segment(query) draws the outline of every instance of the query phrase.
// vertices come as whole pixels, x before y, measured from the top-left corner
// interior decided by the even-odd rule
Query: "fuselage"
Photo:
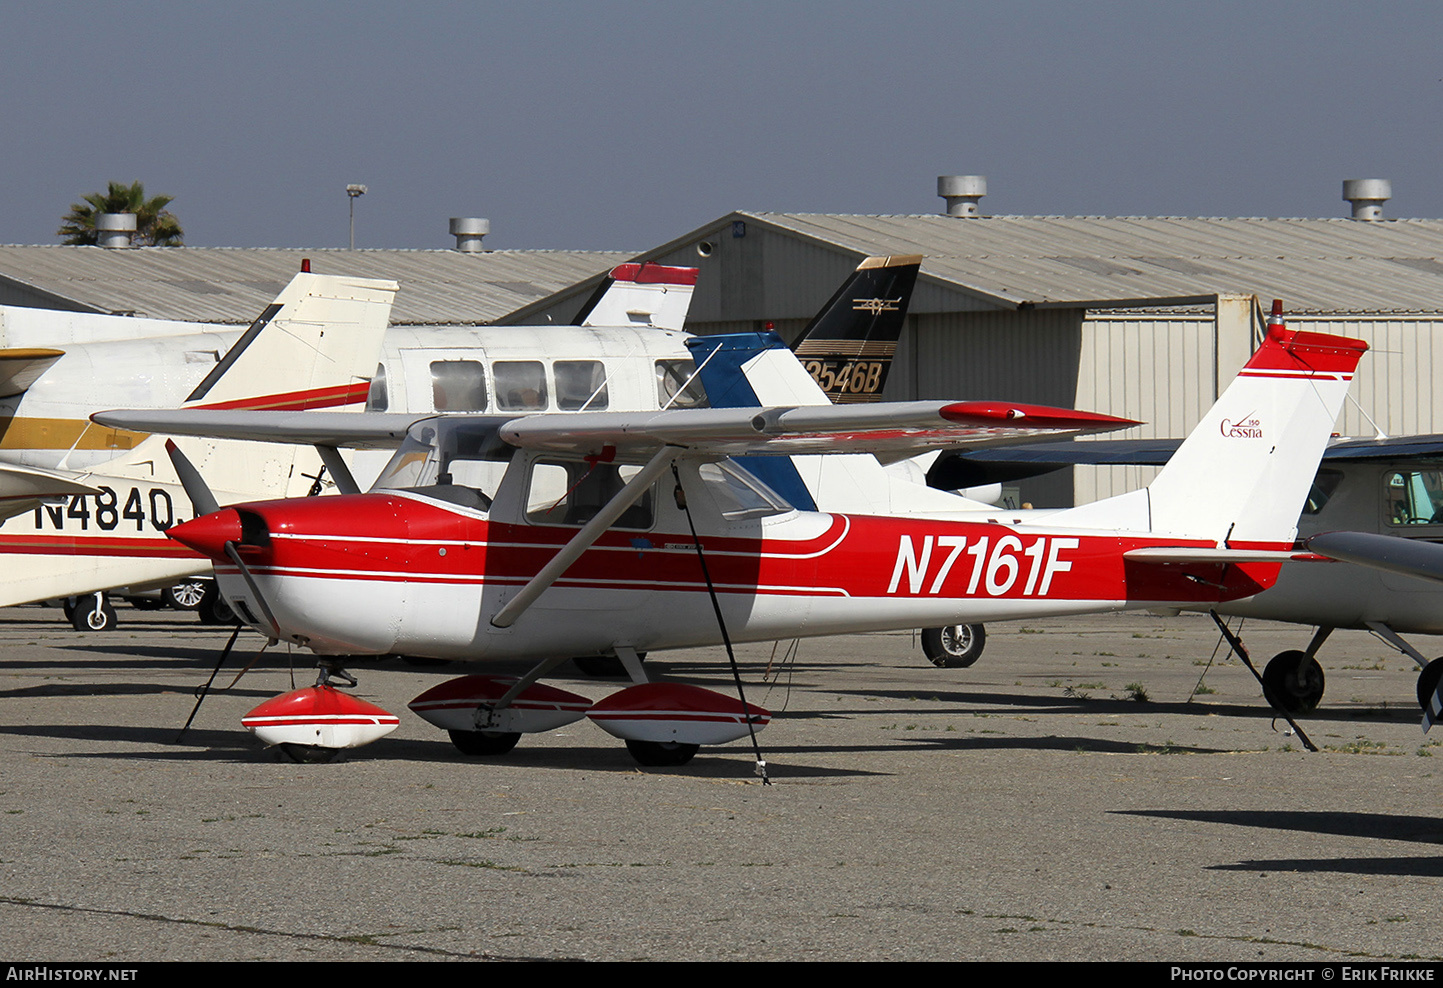
[[[526,512],[508,510],[503,490],[490,509],[453,503],[424,488],[304,501],[258,503],[204,518],[173,534],[214,556],[224,595],[259,628],[269,607],[285,636],[323,653],[394,653],[441,658],[526,658],[607,653],[622,645],[644,651],[708,644],[721,641],[695,541],[666,481],[646,511],[603,535],[511,628],[492,627],[491,619],[574,534],[580,524],[547,517],[537,498]],[[1043,529],[993,523],[783,511],[733,521],[706,498],[707,482],[684,475],[710,578],[733,640],[765,640],[1201,602],[1248,596],[1270,583],[1278,565],[1159,564],[1124,560],[1127,551],[1153,545],[1205,545],[1138,535]],[[236,540],[265,606],[220,549],[225,540]]]

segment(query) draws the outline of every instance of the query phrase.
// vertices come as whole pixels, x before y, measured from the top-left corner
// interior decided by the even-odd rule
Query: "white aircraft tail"
[[[300,410],[362,406],[377,362],[397,286],[396,282],[300,273],[237,341],[189,396],[183,407],[248,410]],[[313,449],[266,444],[186,440],[183,449],[216,489],[252,497],[300,496],[313,487],[320,461]],[[160,437],[147,437],[126,453],[98,467],[98,472],[119,477],[172,480],[173,474]],[[116,445],[126,445],[141,437],[118,433]]]
[[[1361,340],[1286,330],[1276,301],[1267,336],[1258,350],[1153,481],[1145,489],[1054,514],[1050,523],[1142,531],[1169,537],[1207,540],[1215,545],[1238,549],[1277,547],[1293,543],[1298,518],[1357,365],[1368,345]]]
[[[645,326],[681,331],[688,312],[699,268],[667,266],[646,262],[632,262],[615,267],[601,283],[574,320],[575,324],[588,327]]]

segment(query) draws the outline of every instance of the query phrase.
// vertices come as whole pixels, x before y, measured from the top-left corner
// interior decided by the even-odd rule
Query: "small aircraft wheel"
[[[619,657],[613,654],[609,655],[578,656],[571,660],[584,675],[595,678],[612,678],[625,677],[627,673]],[[638,653],[640,659],[644,662],[646,658],[646,653]]]
[[[289,743],[284,743],[277,746],[282,760],[300,764],[322,764],[332,762],[339,754],[342,749],[315,745],[308,745]]]
[[[640,765],[652,767],[669,767],[685,765],[695,756],[699,749],[699,745],[674,742],[656,742],[636,740],[626,740],[626,746],[633,757]]]
[[[211,625],[234,623],[239,623],[238,618],[226,600],[221,596],[216,583],[212,582],[204,591],[202,598],[196,606],[196,612],[200,623]]]
[[[196,579],[184,581],[166,588],[161,592],[161,598],[165,605],[176,610],[196,610],[201,604],[212,581]]]
[[[72,625],[77,631],[106,631],[113,630],[117,623],[116,611],[110,601],[102,596],[98,602],[94,594],[79,599],[69,614]]]
[[[519,732],[468,731],[452,730],[449,733],[452,743],[464,754],[474,756],[499,756],[510,752],[517,744],[521,736]]]
[[[966,668],[972,666],[980,656],[985,646],[986,637],[984,624],[961,624],[936,628],[922,629],[920,638],[923,650],[929,660],[939,668]]]
[[[1290,650],[1279,653],[1266,666],[1263,675],[1263,689],[1265,698],[1272,707],[1284,713],[1295,714],[1311,712],[1318,704],[1324,694],[1325,677],[1321,666],[1300,650]]]
[[[1420,706],[1426,711],[1429,707],[1440,682],[1443,678],[1443,656],[1428,663],[1420,672],[1417,683],[1417,693]]]

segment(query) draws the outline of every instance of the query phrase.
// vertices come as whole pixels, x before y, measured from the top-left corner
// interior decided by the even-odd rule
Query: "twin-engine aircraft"
[[[436,687],[412,701],[412,711],[447,731],[463,753],[496,755],[511,749],[522,733],[549,730],[585,716],[622,739],[643,764],[684,764],[703,745],[741,738],[770,719],[765,711],[704,689],[648,681],[637,654],[669,648],[1148,607],[1195,606],[1252,596],[1273,582],[1282,561],[1305,555],[1294,548],[1295,522],[1365,343],[1274,327],[1248,364],[1148,489],[1050,514],[1036,524],[1001,514],[859,514],[800,510],[727,458],[861,451],[897,457],[942,447],[1095,432],[1135,423],[1081,412],[985,401],[684,410],[634,414],[434,417],[111,411],[94,416],[101,424],[160,433],[340,445],[401,444],[370,494],[217,507],[196,471],[179,464],[200,518],[169,530],[169,536],[213,559],[224,596],[247,623],[269,638],[307,646],[321,656],[400,654],[441,659],[524,659],[535,663],[520,679],[471,675]],[[266,702],[242,721],[264,741],[309,759],[370,742],[396,726],[396,717],[332,688],[325,667],[318,685]],[[598,703],[537,683],[563,660],[584,655],[617,655],[636,684]],[[1245,418],[1247,431],[1221,428]]]

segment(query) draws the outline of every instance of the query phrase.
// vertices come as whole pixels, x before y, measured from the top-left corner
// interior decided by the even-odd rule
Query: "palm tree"
[[[86,195],[81,203],[74,203],[63,219],[61,228],[57,231],[67,245],[93,245],[97,243],[96,221],[99,215],[107,213],[135,213],[137,229],[132,242],[142,246],[183,246],[183,232],[176,218],[164,208],[174,199],[170,196],[156,196],[146,200],[142,182],[137,181],[129,185],[110,181],[106,192]]]

